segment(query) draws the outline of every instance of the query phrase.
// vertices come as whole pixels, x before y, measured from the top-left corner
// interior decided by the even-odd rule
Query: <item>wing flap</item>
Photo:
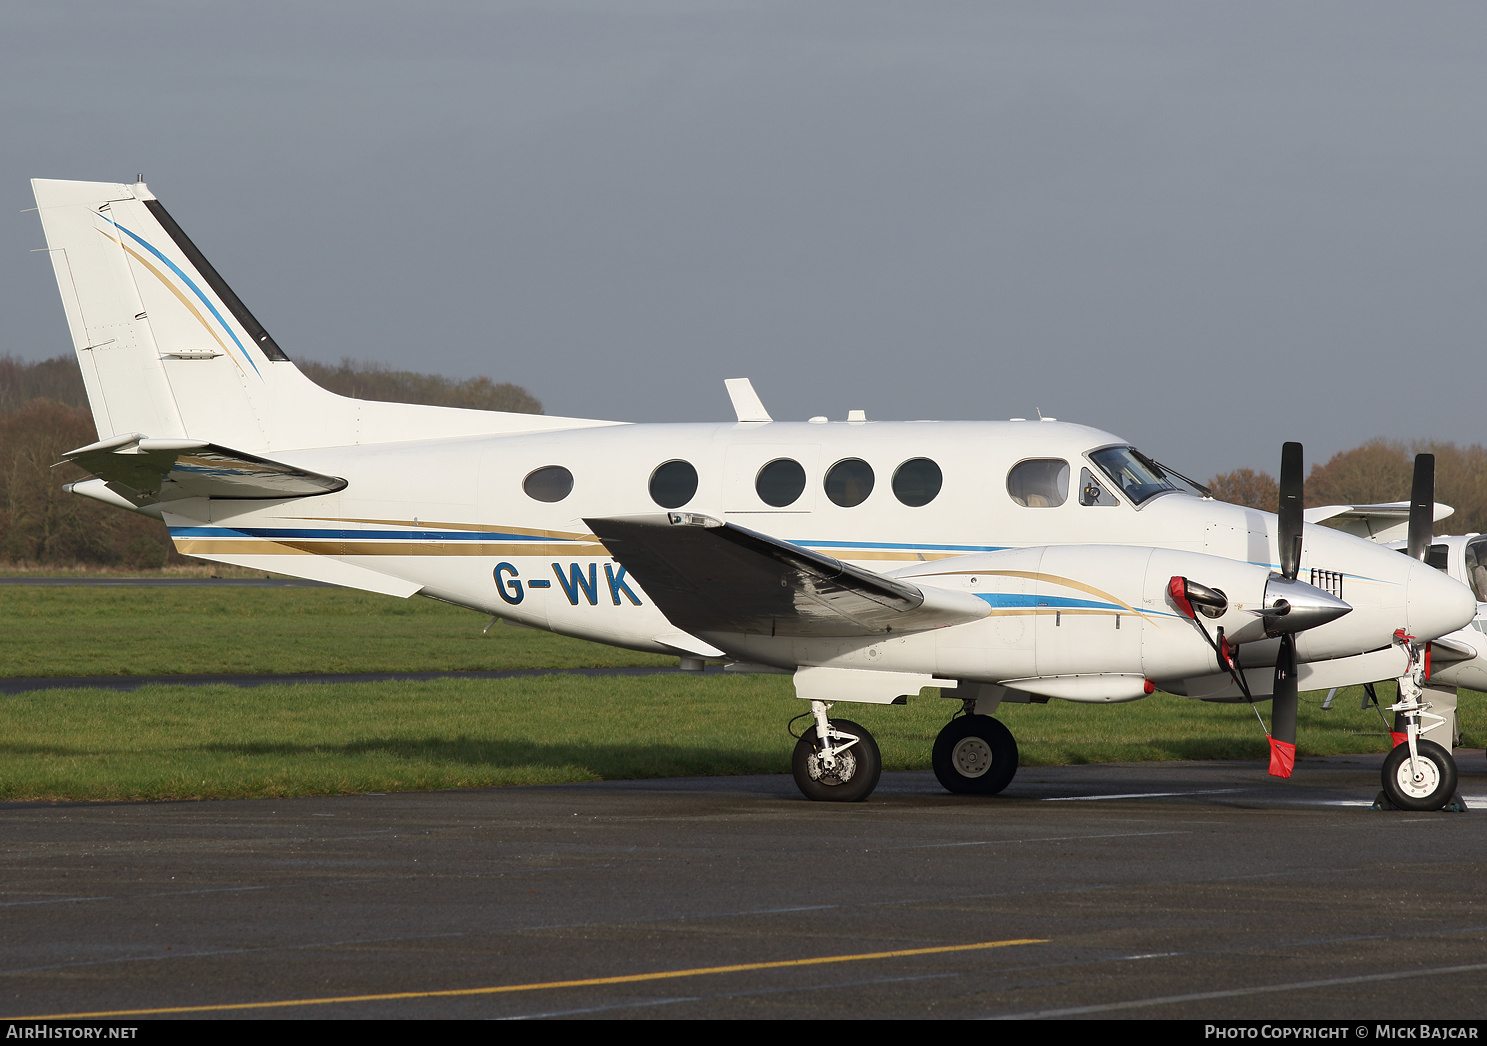
[[[126,437],[116,437],[66,453],[63,460],[73,462],[104,481],[108,488],[138,507],[191,497],[234,499],[269,499],[292,498],[330,493],[346,488],[346,480],[305,470],[291,465],[201,441],[181,439],[151,439],[132,434]]]
[[[584,520],[613,556],[635,577],[672,623],[692,634],[733,633],[787,636],[842,637],[914,632],[977,620],[991,613],[988,603],[970,594],[924,587],[858,568],[782,540],[697,514],[676,512],[668,515]]]

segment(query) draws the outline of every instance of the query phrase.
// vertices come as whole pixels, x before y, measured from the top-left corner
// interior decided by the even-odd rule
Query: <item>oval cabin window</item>
[[[682,507],[695,496],[699,483],[698,473],[693,465],[683,460],[671,460],[657,467],[650,478],[649,491],[652,500],[661,507],[670,509]]]
[[[910,507],[922,507],[935,499],[941,490],[943,479],[940,467],[932,460],[925,458],[915,458],[901,464],[895,472],[892,481],[893,492],[899,501]]]
[[[775,459],[761,468],[756,478],[756,492],[763,502],[773,507],[784,507],[794,503],[804,491],[806,482],[805,470],[798,462],[791,459]]]
[[[1033,508],[1059,507],[1067,501],[1070,471],[1068,463],[1061,459],[1030,459],[1018,463],[1008,472],[1007,489],[1010,497],[1017,505]]]
[[[523,482],[523,489],[526,494],[536,500],[549,503],[559,502],[571,493],[574,483],[573,475],[567,468],[555,465],[540,468],[529,474]]]
[[[828,471],[824,480],[824,491],[832,502],[841,507],[855,507],[864,502],[873,490],[875,479],[873,470],[868,463],[860,459],[851,458],[838,462]]]

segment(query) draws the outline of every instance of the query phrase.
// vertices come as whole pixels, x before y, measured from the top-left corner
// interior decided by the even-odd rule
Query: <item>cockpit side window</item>
[[[1157,495],[1182,489],[1161,466],[1131,446],[1106,448],[1092,452],[1089,456],[1114,485],[1120,489],[1134,504],[1138,505]]]
[[[1035,508],[1059,507],[1067,500],[1070,468],[1067,462],[1061,459],[1029,459],[1014,465],[1007,476],[1007,490],[1013,501],[1020,506]]]
[[[1120,504],[1119,500],[1096,479],[1088,467],[1082,467],[1079,492],[1079,503],[1084,506],[1116,506]]]
[[[1487,602],[1487,536],[1468,541],[1464,550],[1466,579],[1479,602]]]

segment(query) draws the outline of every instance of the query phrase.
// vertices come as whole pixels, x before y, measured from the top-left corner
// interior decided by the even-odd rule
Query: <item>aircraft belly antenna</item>
[[[749,378],[731,378],[725,380],[725,385],[731,400],[738,422],[768,423],[773,420],[765,408]]]

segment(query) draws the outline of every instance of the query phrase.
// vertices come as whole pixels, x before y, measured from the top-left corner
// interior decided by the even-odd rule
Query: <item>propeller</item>
[[[1282,574],[1287,580],[1295,580],[1299,571],[1302,541],[1303,507],[1303,474],[1302,445],[1297,442],[1288,442],[1283,445],[1279,486],[1278,531],[1279,560]]]
[[[1275,669],[1272,697],[1271,756],[1270,771],[1273,776],[1290,777],[1294,764],[1299,700],[1296,646],[1293,632],[1287,631],[1281,634]],[[1278,525],[1278,548],[1281,573],[1287,581],[1295,581],[1300,568],[1304,498],[1302,444],[1287,441],[1283,446],[1279,486]]]
[[[1422,561],[1426,559],[1432,540],[1434,501],[1435,458],[1433,454],[1416,454],[1410,501],[1410,511],[1408,528],[1407,553],[1410,557]]]
[[[1299,702],[1296,633],[1325,624],[1350,612],[1352,608],[1338,596],[1298,580],[1303,543],[1304,503],[1303,453],[1301,443],[1288,442],[1283,445],[1277,517],[1277,538],[1280,572],[1269,574],[1260,609],[1246,611],[1262,618],[1264,635],[1280,641],[1275,663],[1272,693],[1272,725],[1268,735],[1271,749],[1270,774],[1280,777],[1290,777],[1294,766]],[[1176,575],[1169,580],[1168,591],[1173,602],[1185,616],[1197,621],[1199,615],[1219,619],[1229,608],[1224,593]],[[1251,692],[1238,667],[1237,650],[1231,660],[1228,640],[1220,627],[1217,641],[1207,635],[1221,668],[1228,669],[1247,698]],[[1434,505],[1427,494],[1425,542],[1428,547],[1428,520]]]

